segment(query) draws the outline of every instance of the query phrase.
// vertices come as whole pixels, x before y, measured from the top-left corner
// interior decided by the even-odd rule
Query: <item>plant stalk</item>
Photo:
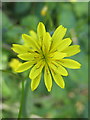
[[[18,116],[18,118],[22,118],[23,117],[22,114],[23,105],[24,99],[24,80],[22,80],[22,93],[20,105]]]

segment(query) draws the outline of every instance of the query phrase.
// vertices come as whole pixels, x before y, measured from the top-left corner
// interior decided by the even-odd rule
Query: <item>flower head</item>
[[[48,91],[51,91],[52,85],[52,76],[57,85],[58,85],[62,88],[66,87],[62,76],[67,76],[68,74],[67,70],[63,67],[65,67],[73,69],[79,69],[81,65],[77,61],[70,59],[65,58],[71,56],[72,56],[80,52],[80,47],[79,45],[75,45],[69,46],[72,42],[73,41],[69,38],[67,38],[63,39],[67,29],[65,28],[61,25],[57,28],[51,38],[50,34],[46,31],[44,24],[41,21],[38,25],[37,29],[37,33],[33,32],[35,31],[30,31],[30,35],[22,34],[22,38],[24,41],[24,45],[13,44],[13,45],[12,49],[18,54],[17,56],[21,59],[27,61],[23,63],[15,70],[18,72],[22,72],[28,69],[32,68],[30,72],[29,77],[31,80],[31,87],[32,91],[36,89],[38,86],[40,82],[42,70],[44,69],[44,80],[46,87]]]
[[[9,62],[9,66],[12,68],[13,72],[17,72],[15,71],[17,67],[18,67],[22,64],[18,59],[14,58],[10,60],[12,61]]]
[[[47,6],[44,6],[41,11],[41,15],[44,16],[47,14],[48,8]]]

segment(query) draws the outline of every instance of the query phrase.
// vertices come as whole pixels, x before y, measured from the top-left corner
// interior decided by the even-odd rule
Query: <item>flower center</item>
[[[46,63],[47,61],[47,55],[42,52],[42,58]]]
[[[46,56],[44,55],[42,55],[42,59],[45,59],[46,61]]]

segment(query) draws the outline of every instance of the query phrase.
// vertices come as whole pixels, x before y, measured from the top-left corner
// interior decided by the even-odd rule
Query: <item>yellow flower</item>
[[[64,59],[64,57],[67,57],[72,56],[80,52],[80,47],[79,45],[75,45],[69,46],[72,42],[73,41],[69,38],[67,38],[63,39],[67,29],[65,28],[61,25],[57,28],[51,38],[50,34],[47,32],[46,32],[44,24],[41,21],[38,25],[37,29],[37,33],[33,32],[35,31],[30,31],[30,35],[22,34],[22,38],[24,41],[24,45],[13,44],[13,45],[12,49],[18,54],[17,56],[21,59],[26,61],[28,62],[21,63],[23,64],[19,66],[16,71],[18,72],[22,72],[28,69],[32,68],[30,72],[29,77],[31,80],[31,87],[32,91],[36,89],[38,86],[40,82],[42,70],[44,69],[44,80],[46,87],[48,91],[51,91],[52,85],[52,77],[53,77],[56,84],[63,88],[65,87],[65,84],[62,76],[67,76],[68,74],[67,70],[63,67],[65,67],[73,69],[79,69],[81,65],[77,61],[70,59]]]
[[[16,70],[18,66],[19,68],[19,65],[23,64],[17,59],[14,58],[10,60],[12,61],[9,62],[9,66],[12,68],[13,72],[17,72],[14,70]]]
[[[47,6],[44,6],[41,11],[41,15],[44,16],[47,14],[48,8]]]

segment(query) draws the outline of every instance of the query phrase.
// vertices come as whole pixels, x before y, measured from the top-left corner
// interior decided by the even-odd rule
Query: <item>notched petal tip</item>
[[[64,28],[62,29],[67,30],[67,28],[66,28],[62,25],[61,25],[57,28]]]
[[[18,45],[19,44],[12,44],[12,48]]]
[[[74,69],[80,69],[82,65],[78,62],[76,60],[77,64],[77,67]]]
[[[14,45],[13,43],[11,48],[15,46]]]
[[[49,93],[50,92],[52,87],[48,87],[47,89]]]
[[[28,35],[25,34],[22,34],[22,39],[26,39],[24,38]]]
[[[12,45],[11,50],[13,50],[13,46]]]
[[[60,86],[63,90],[65,87],[65,83],[64,81],[62,86]]]
[[[37,88],[32,88],[31,86],[31,90],[33,91]]]
[[[65,75],[66,76],[70,75],[69,74],[68,71]]]
[[[47,89],[49,93],[51,90],[51,89]]]
[[[72,39],[70,38],[66,38],[69,42],[70,40],[70,45],[72,43]]]
[[[39,28],[45,29],[45,25],[41,22],[39,22],[38,27]]]
[[[82,46],[79,45],[73,45],[79,48]]]
[[[12,44],[11,51],[12,49],[15,53],[16,52],[16,48],[18,44]]]
[[[39,22],[38,26],[39,25],[44,25],[43,22]]]
[[[67,30],[67,28],[63,28],[65,29],[66,32]]]
[[[22,34],[22,39],[24,40],[28,39],[26,40],[31,39],[31,36],[27,34]]]
[[[82,66],[79,62],[79,68],[83,67]]]
[[[77,45],[78,51],[79,49],[78,53],[81,52],[81,48],[80,45]]]
[[[60,88],[64,89],[66,87],[64,86]]]

